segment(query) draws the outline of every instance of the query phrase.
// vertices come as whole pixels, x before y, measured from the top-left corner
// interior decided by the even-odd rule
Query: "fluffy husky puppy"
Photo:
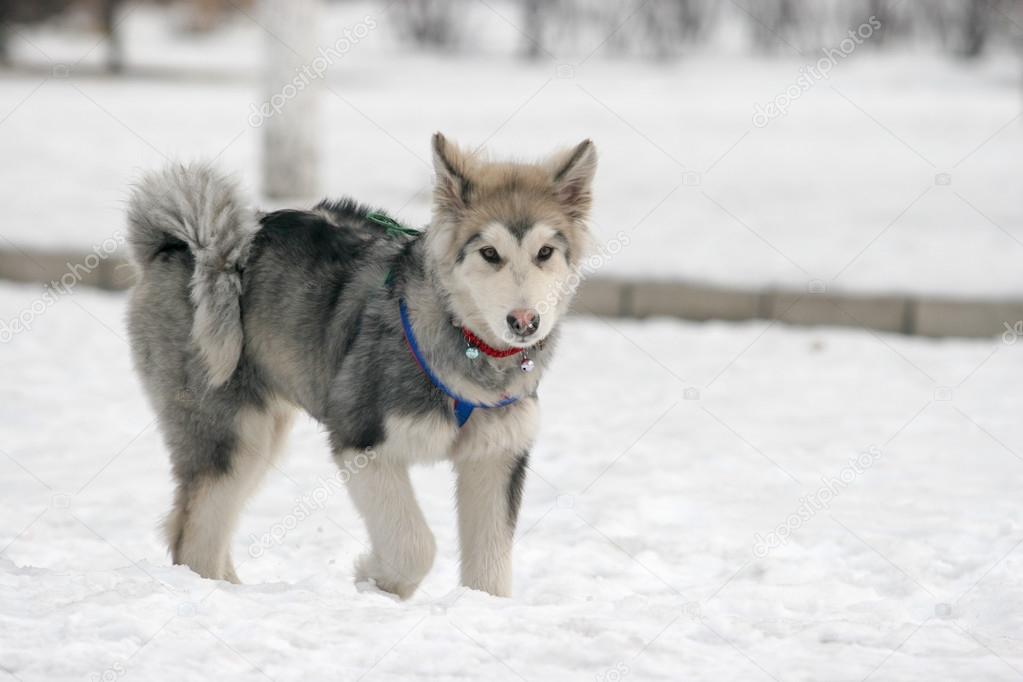
[[[178,487],[166,527],[172,559],[207,578],[238,581],[228,548],[242,507],[280,453],[294,410],[303,409],[327,429],[335,461],[349,473],[347,488],[368,529],[372,549],[356,562],[356,578],[407,599],[432,567],[436,545],[410,486],[409,464],[447,459],[455,468],[463,585],[506,597],[512,589],[511,548],[529,453],[538,427],[537,387],[556,343],[558,324],[573,293],[570,283],[590,240],[587,225],[597,153],[589,140],[536,164],[492,162],[464,152],[438,134],[432,139],[436,175],[431,224],[420,234],[351,201],[323,202],[310,211],[253,212],[239,197],[235,186],[206,165],[173,166],[144,178],[132,194],[129,211],[131,251],[140,274],[130,302],[129,325],[135,366],[159,419]]]

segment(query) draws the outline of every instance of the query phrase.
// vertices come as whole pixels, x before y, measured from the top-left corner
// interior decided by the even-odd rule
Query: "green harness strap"
[[[385,228],[386,237],[393,239],[398,239],[404,237],[414,237],[420,235],[421,231],[416,229],[404,226],[382,213],[373,212],[366,215],[367,219],[372,222]],[[387,274],[384,284],[389,287],[393,285],[395,274],[392,268]]]
[[[383,214],[374,212],[366,215],[366,218],[372,222],[385,228],[388,237],[394,238],[418,236],[422,231],[404,226],[393,219]]]

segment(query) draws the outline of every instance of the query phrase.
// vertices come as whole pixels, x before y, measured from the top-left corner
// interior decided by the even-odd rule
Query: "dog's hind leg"
[[[280,406],[269,408],[244,407],[238,411],[230,425],[220,429],[208,424],[200,434],[177,440],[173,447],[178,486],[174,507],[168,519],[167,528],[173,563],[186,565],[205,578],[239,582],[230,554],[230,543],[244,505],[280,452],[291,421],[291,411]]]
[[[347,450],[335,458],[344,471],[348,471],[347,486],[352,500],[366,524],[372,547],[369,553],[359,558],[355,567],[356,581],[373,580],[378,588],[406,599],[411,596],[432,566],[436,551],[434,536],[427,525],[412,488],[407,464],[369,458],[363,451]]]

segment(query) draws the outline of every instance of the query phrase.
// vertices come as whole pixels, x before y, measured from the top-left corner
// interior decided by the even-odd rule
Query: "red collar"
[[[506,358],[519,353],[523,352],[523,349],[514,347],[503,350],[496,349],[487,344],[467,328],[462,326],[462,333],[464,338],[469,345],[478,349],[487,355],[494,358]]]

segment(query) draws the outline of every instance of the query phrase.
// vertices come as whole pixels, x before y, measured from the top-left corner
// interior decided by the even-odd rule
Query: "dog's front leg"
[[[352,500],[366,524],[371,543],[371,551],[358,559],[355,570],[357,581],[373,580],[378,588],[406,599],[411,596],[432,566],[436,550],[435,541],[415,498],[406,464],[379,459],[359,465],[356,451],[345,451],[337,458],[342,467],[352,474],[346,479]]]
[[[461,549],[461,579],[464,586],[504,597],[510,596],[512,584],[511,554],[515,528],[520,505],[528,455],[524,452],[512,457],[472,458],[456,460],[458,517]]]

